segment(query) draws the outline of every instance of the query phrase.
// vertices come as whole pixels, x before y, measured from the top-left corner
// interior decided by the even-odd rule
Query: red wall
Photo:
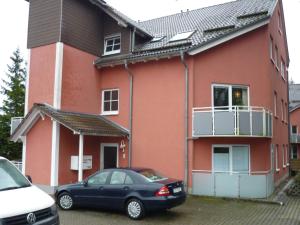
[[[30,175],[34,183],[37,184],[50,185],[51,167],[51,158],[52,136],[52,121],[47,117],[45,117],[45,120],[39,119],[35,125],[31,129],[27,135],[26,142],[26,175]]]
[[[56,43],[51,45],[45,46],[31,49],[30,77],[29,80],[29,93],[28,110],[32,107],[34,103],[44,103],[53,104],[54,83],[55,71],[55,63],[56,47]]]

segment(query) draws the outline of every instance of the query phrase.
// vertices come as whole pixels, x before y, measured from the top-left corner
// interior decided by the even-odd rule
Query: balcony
[[[11,120],[11,127],[10,134],[12,134],[22,121],[23,119],[23,117],[12,117]]]
[[[246,107],[235,106],[233,107],[209,107],[193,108],[193,138],[206,137],[259,137],[272,138],[272,133],[273,127],[272,114],[271,112],[262,107]]]
[[[298,134],[291,134],[290,137],[290,141],[292,144],[296,144],[300,143],[300,135]]]

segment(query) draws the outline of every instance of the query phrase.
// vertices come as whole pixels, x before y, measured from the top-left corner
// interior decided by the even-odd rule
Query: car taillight
[[[164,186],[158,190],[155,195],[158,196],[169,196],[170,195],[170,191],[169,191],[168,187]]]

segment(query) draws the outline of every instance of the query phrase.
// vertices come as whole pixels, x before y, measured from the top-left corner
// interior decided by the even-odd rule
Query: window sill
[[[287,162],[286,167],[289,167],[291,165],[288,163]]]
[[[282,35],[282,31],[279,27],[278,30],[278,31],[280,35]]]
[[[275,120],[276,119],[278,119],[280,118],[276,115],[274,115]]]
[[[284,170],[286,167],[286,165],[283,165]]]
[[[119,115],[119,111],[112,111],[110,112],[103,112],[102,111],[101,116],[106,116]]]
[[[121,51],[119,50],[117,51],[106,52],[101,56],[108,56],[121,53]]]
[[[280,169],[276,169],[276,172],[279,173],[280,171]]]

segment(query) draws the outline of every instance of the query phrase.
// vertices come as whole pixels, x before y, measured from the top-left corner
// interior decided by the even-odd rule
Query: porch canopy
[[[26,135],[37,121],[41,118],[43,119],[47,116],[59,124],[64,126],[72,131],[79,136],[79,162],[78,180],[81,181],[82,179],[83,150],[84,136],[92,136],[121,137],[125,137],[129,135],[129,131],[116,123],[100,115],[86,114],[81,113],[58,110],[47,104],[35,104],[30,111],[15,130],[10,137],[11,141],[16,142]]]

